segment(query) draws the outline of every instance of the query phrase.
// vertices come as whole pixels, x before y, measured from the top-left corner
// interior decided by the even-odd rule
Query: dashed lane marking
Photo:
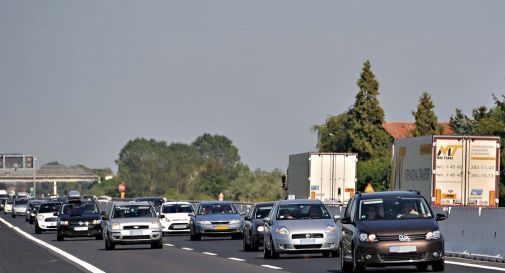
[[[230,257],[227,259],[231,260],[243,262],[247,260],[233,257]]]
[[[11,224],[2,218],[0,218],[0,222],[1,221],[8,226],[28,239],[44,247],[45,247],[58,254],[75,263],[89,271],[93,273],[104,273],[106,272],[94,266],[89,263],[82,260],[54,246],[34,237],[31,235],[23,231],[18,227]]]
[[[272,269],[281,270],[283,269],[280,267],[278,267],[270,265],[262,265],[260,266],[264,267]]]
[[[166,246],[173,247],[175,245],[171,244],[165,243],[167,244],[163,244]]]
[[[219,254],[208,252],[201,252],[204,254],[212,256],[216,256]]]
[[[446,259],[445,263],[448,264],[463,266],[470,267],[485,269],[497,271],[501,271],[505,272],[505,268],[495,267],[488,266],[475,264],[463,263],[451,261],[447,261]]]
[[[183,247],[180,249],[191,251],[193,251],[195,249]]]

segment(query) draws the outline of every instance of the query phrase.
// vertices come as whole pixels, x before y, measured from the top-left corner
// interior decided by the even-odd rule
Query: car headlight
[[[97,224],[101,224],[101,220],[99,219],[95,220],[94,221],[93,219],[92,224],[96,225]]]
[[[258,232],[263,232],[264,230],[264,226],[258,226],[257,229]]]
[[[67,225],[70,223],[67,221],[60,221],[60,225]]]
[[[426,240],[435,240],[440,239],[441,235],[441,232],[438,230],[435,231],[426,233]]]
[[[37,218],[39,221],[43,221],[44,220],[44,216],[42,215],[38,215]]]
[[[333,233],[337,231],[337,230],[336,226],[328,225],[326,228],[326,232],[329,233]]]
[[[362,242],[377,242],[377,238],[375,234],[371,234],[361,233],[359,236],[359,240]]]
[[[160,228],[160,224],[159,221],[152,221],[150,224],[150,228],[153,229],[158,229]]]
[[[111,226],[113,230],[119,230],[123,228],[121,226],[120,223],[112,223]]]
[[[211,225],[211,222],[209,221],[198,221],[199,224],[206,225]]]
[[[275,229],[276,233],[280,234],[285,235],[289,234],[289,230],[285,227],[280,227],[282,228],[277,228]]]
[[[240,224],[242,221],[238,219],[233,219],[235,220],[231,220],[230,223],[231,224]]]

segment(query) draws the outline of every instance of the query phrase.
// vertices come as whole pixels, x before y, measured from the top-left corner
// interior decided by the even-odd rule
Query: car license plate
[[[186,229],[187,227],[187,225],[174,225],[173,228],[176,229]]]
[[[88,229],[88,227],[75,227],[74,230],[77,231],[87,231]]]
[[[47,223],[46,226],[51,227],[56,226],[56,223]]]
[[[405,253],[416,252],[417,250],[416,246],[392,246],[389,248],[389,252],[392,253]]]
[[[214,226],[214,229],[217,230],[228,230],[228,226]]]
[[[302,245],[306,245],[315,244],[315,240],[313,239],[300,239],[300,244]]]
[[[130,235],[143,235],[143,231],[141,230],[131,230],[130,233]]]

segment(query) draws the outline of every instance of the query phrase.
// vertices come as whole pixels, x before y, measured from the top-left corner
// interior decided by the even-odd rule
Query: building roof
[[[390,135],[396,140],[405,138],[409,137],[413,137],[412,136],[411,132],[415,129],[415,123],[413,122],[384,122],[383,127],[388,133]],[[443,135],[450,135],[454,134],[454,132],[450,126],[448,122],[441,122],[443,123],[439,123],[444,127]]]

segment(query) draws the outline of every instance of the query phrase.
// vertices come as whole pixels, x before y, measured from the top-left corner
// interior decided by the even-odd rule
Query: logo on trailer
[[[453,159],[459,149],[462,148],[462,145],[448,145],[446,146],[440,146],[440,147],[437,153],[437,159]]]

